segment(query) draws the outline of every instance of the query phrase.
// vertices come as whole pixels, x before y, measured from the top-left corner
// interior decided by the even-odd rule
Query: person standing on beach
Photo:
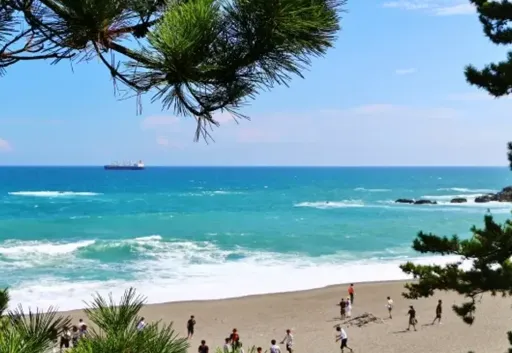
[[[193,314],[187,322],[187,329],[188,335],[187,339],[192,339],[192,338],[194,334],[194,327],[196,323],[194,316]]]
[[[416,331],[417,331],[416,327],[417,321],[416,316],[416,312],[413,306],[411,305],[410,307],[407,315],[409,316],[409,324],[407,330],[408,331],[409,331],[411,326],[413,326],[415,332]]]
[[[198,348],[198,353],[209,353],[209,348],[206,344],[206,342],[207,341],[203,340],[202,339],[201,344]]]
[[[386,306],[388,310],[389,315],[389,319],[392,319],[392,311],[394,304],[393,300],[388,295],[387,300],[387,302]]]
[[[230,336],[230,341],[232,345],[233,349],[237,350],[236,349],[240,346],[240,337],[236,328],[234,328]]]
[[[142,331],[146,326],[145,319],[146,318],[142,317],[137,324],[136,328],[137,328],[138,331]]]
[[[72,328],[71,332],[72,346],[75,347],[78,345],[78,341],[80,337],[81,333],[76,325],[73,325]]]
[[[348,289],[349,296],[350,300],[350,304],[352,304],[353,306],[354,298],[355,291],[354,288],[354,284],[350,284],[349,288]]]
[[[342,320],[345,319],[346,311],[346,303],[344,298],[342,298],[339,304],[340,308],[340,315]]]
[[[230,353],[232,350],[232,348],[230,344],[230,338],[225,338],[225,343],[223,347],[223,352],[226,353]]]
[[[293,336],[290,329],[286,329],[286,334],[281,343],[286,345],[286,349],[288,353],[293,353]]]
[[[272,341],[271,339],[270,353],[281,353],[280,347],[277,344],[276,340],[274,338]]]
[[[346,303],[345,309],[345,313],[347,318],[351,318],[351,315],[352,305],[349,297],[346,298],[348,299],[344,302]]]
[[[63,350],[63,348],[67,349],[70,347],[70,343],[72,336],[71,332],[68,327],[64,327],[60,338],[60,352],[64,351]]]
[[[436,315],[432,323],[433,326],[437,320],[439,324],[441,324],[442,312],[442,300],[439,300],[437,305],[436,308]]]
[[[341,353],[344,353],[344,349],[346,348],[350,350],[352,353],[353,349],[349,347],[348,346],[348,336],[345,330],[339,326],[336,329],[337,333],[336,338],[336,342],[341,342],[340,349],[341,347]]]

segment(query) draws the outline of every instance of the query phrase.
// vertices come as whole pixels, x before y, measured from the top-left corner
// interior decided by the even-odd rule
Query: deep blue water
[[[0,286],[12,286],[14,299],[38,305],[56,304],[63,308],[80,307],[91,292],[120,291],[131,285],[138,286],[153,302],[173,300],[213,298],[305,288],[347,281],[402,278],[396,265],[405,259],[418,257],[409,247],[418,230],[467,236],[472,225],[482,223],[482,217],[488,208],[500,220],[504,220],[512,208],[510,204],[475,204],[472,200],[478,195],[512,184],[512,175],[507,168],[149,168],[143,171],[105,171],[99,167],[5,167],[0,169]],[[440,204],[434,206],[398,205],[391,202],[399,197],[436,199]],[[448,204],[451,198],[464,195],[471,201],[463,205]],[[228,286],[234,275],[240,278],[239,288]],[[257,286],[252,285],[256,281],[264,282]]]

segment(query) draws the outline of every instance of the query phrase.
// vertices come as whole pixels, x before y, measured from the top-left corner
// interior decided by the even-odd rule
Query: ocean
[[[406,278],[397,265],[408,260],[430,263],[443,263],[451,259],[420,256],[410,248],[417,231],[423,230],[445,235],[469,236],[471,225],[481,225],[488,208],[500,222],[509,216],[512,205],[504,203],[474,204],[474,197],[512,184],[512,173],[506,168],[384,168],[207,168],[197,167],[149,168],[143,171],[105,171],[100,167],[2,167],[0,173],[0,286],[11,288],[13,306],[18,303],[45,308],[52,304],[63,310],[81,308],[94,292],[118,296],[132,285],[152,303],[182,300],[213,299],[314,288],[333,284],[362,281],[393,280]],[[437,199],[438,205],[407,205],[392,203],[396,198],[421,198]],[[449,199],[460,196],[469,198],[468,204],[450,204]]]

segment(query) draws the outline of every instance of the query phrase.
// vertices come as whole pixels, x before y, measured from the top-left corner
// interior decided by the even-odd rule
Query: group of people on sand
[[[244,352],[243,347],[238,330],[234,328],[228,337],[225,338],[225,342],[223,348],[223,353],[231,353],[238,350],[242,353]],[[293,353],[293,347],[294,338],[292,333],[290,329],[287,329],[284,337],[280,344],[285,344],[286,350],[289,353]],[[195,318],[193,314],[187,322],[188,339],[192,339],[194,334],[194,329],[196,322]],[[269,353],[282,353],[282,351],[274,338],[270,342],[270,346]],[[198,353],[209,353],[209,347],[205,340],[201,340],[201,343],[198,348]],[[263,347],[257,347],[256,349],[257,353],[263,353]]]
[[[352,314],[352,307],[354,300],[354,296],[355,292],[353,283],[349,286],[348,293],[349,294],[346,298],[342,298],[339,304],[340,308],[340,313],[341,319],[351,318]]]
[[[78,325],[74,325],[70,328],[68,327],[64,327],[60,336],[59,345],[60,352],[67,348],[74,347],[78,344],[79,340],[86,338],[88,334],[88,329],[86,324],[83,319],[79,319]]]
[[[342,320],[346,319],[351,317],[352,306],[354,302],[354,297],[355,293],[354,284],[350,284],[348,291],[348,298],[342,298],[339,304],[340,308],[340,315]],[[348,336],[344,328],[337,326],[336,329],[336,342],[340,342],[341,353],[344,353],[344,349],[349,349],[352,353],[353,349],[348,346]],[[416,311],[413,305],[410,305],[407,313],[408,319],[408,326],[406,330],[408,331],[412,328],[417,331],[416,327],[418,323]],[[431,324],[432,326],[436,323],[441,324],[443,309],[443,305],[442,300],[439,300],[435,310],[435,317]],[[394,301],[388,296],[387,298],[386,307],[388,311],[389,319],[393,318]]]
[[[410,331],[411,327],[417,332],[416,326],[418,322],[415,309],[413,305],[410,305],[407,315],[408,317],[408,324],[407,331]],[[442,304],[442,300],[438,300],[438,303],[435,310],[435,315],[434,319],[431,324],[432,326],[436,323],[441,324],[443,308]],[[388,310],[389,319],[392,319],[392,314],[394,303],[391,297],[387,297],[387,302],[386,306]]]

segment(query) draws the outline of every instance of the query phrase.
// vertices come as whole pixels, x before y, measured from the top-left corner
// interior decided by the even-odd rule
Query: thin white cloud
[[[12,150],[12,148],[11,144],[7,140],[0,138],[0,152],[8,152]]]
[[[413,74],[417,72],[417,69],[415,68],[407,68],[403,69],[399,69],[395,70],[395,73],[398,75],[408,75]]]
[[[396,1],[385,2],[382,7],[393,8],[410,11],[422,11],[433,15],[440,16],[466,15],[476,13],[473,5],[469,3],[469,0],[394,0]]]
[[[435,14],[435,15],[440,16],[463,15],[467,15],[476,13],[475,12],[475,8],[472,4],[468,3],[464,3],[466,4],[459,4],[451,6],[440,7],[434,10]]]

